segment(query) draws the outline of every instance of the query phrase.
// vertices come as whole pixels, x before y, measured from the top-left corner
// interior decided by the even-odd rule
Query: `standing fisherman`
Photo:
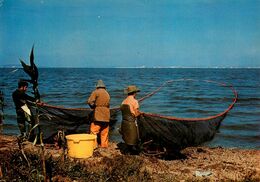
[[[139,91],[140,93],[140,91],[135,85],[131,85],[126,88],[126,93],[128,94],[127,98],[123,101],[120,108],[122,112],[122,120],[120,133],[122,134],[122,137],[125,142],[128,146],[129,150],[132,152],[137,152],[137,148],[139,143],[139,132],[137,122],[137,118],[141,113],[139,110],[139,104],[137,99],[136,101],[136,96]]]
[[[90,126],[90,133],[95,135],[100,134],[100,146],[103,148],[109,147],[108,146],[109,141],[108,136],[109,130],[110,112],[110,108],[109,110],[110,104],[110,96],[106,89],[106,87],[102,80],[98,80],[96,87],[96,88],[91,94],[87,102],[87,103],[94,111],[94,116]]]
[[[30,123],[30,110],[27,105],[32,105],[35,101],[36,100],[32,97],[26,94],[27,88],[28,88],[28,84],[26,81],[20,80],[19,80],[18,84],[18,88],[14,91],[12,95],[16,110],[17,117],[17,121],[20,132],[22,137],[26,137],[26,122]]]

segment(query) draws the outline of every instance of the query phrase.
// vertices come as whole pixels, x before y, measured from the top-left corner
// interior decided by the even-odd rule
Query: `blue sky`
[[[181,1],[173,0],[166,1],[162,0],[99,0],[95,1],[85,0],[0,0],[0,65],[19,65],[19,57],[28,61],[31,46],[35,43],[35,62],[40,67],[138,67],[143,66],[152,67],[260,67],[260,0],[185,0]]]

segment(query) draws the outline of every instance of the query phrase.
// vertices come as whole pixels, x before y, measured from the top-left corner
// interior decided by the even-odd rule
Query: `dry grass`
[[[188,148],[182,151],[183,158],[168,160],[153,157],[149,157],[142,155],[123,155],[120,151],[115,143],[111,143],[108,149],[96,149],[93,156],[87,159],[72,159],[63,154],[63,150],[56,150],[52,148],[47,148],[45,152],[46,160],[47,174],[50,181],[65,181],[69,182],[74,180],[79,181],[129,181],[133,182],[138,181],[216,181],[260,181],[260,150],[248,150],[232,149],[216,148],[200,147]],[[0,135],[0,156],[1,160],[0,165],[0,180],[13,181],[42,181],[42,174],[41,163],[39,155],[39,148],[34,146],[30,143],[24,143],[24,150],[29,161],[30,165],[25,161],[18,147],[17,142],[15,137],[11,137]],[[195,175],[196,171],[205,172],[209,172],[209,176],[201,177]]]

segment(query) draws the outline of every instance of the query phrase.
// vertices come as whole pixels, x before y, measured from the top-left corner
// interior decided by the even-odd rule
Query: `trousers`
[[[92,134],[99,135],[98,138],[99,139],[101,140],[97,143],[99,143],[101,147],[105,148],[108,147],[109,140],[108,136],[109,132],[109,122],[107,122],[95,121],[91,123],[90,128],[90,133]]]

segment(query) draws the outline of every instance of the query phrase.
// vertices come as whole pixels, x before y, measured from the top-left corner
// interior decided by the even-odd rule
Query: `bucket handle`
[[[73,141],[72,139],[73,143],[80,143],[80,141],[89,141],[93,140],[94,142],[94,139],[73,139]]]

